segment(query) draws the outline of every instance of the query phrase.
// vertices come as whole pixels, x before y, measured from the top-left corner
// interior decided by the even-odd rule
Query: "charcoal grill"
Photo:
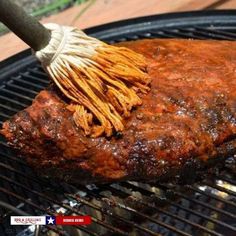
[[[133,182],[126,182],[103,185],[74,186],[67,184],[54,182],[37,176],[32,169],[11,150],[1,136],[0,139],[0,235],[67,235],[72,236],[80,235],[85,236],[110,235],[197,235],[228,235],[236,235],[236,171],[235,157],[230,157],[226,162],[224,168],[216,169],[211,178],[189,186],[178,186],[155,184],[148,184]],[[199,39],[236,40],[236,11],[211,11],[207,12],[194,12],[175,14],[169,14],[139,18],[104,25],[86,30],[87,33],[110,43],[147,38],[192,38]],[[47,77],[41,67],[31,55],[29,49],[0,63],[0,125],[13,114],[29,105],[38,92],[47,86],[49,82]],[[9,222],[10,215],[53,215],[60,212],[69,215],[91,215],[93,223],[89,226],[66,227],[66,228],[56,226],[46,227],[10,227]]]

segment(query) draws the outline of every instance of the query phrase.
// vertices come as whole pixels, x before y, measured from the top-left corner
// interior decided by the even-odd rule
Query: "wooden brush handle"
[[[43,48],[49,43],[51,35],[50,31],[48,30],[40,23],[34,18],[26,13],[22,8],[17,5],[11,0],[0,0],[0,21],[3,23],[12,31],[35,51],[39,50]]]

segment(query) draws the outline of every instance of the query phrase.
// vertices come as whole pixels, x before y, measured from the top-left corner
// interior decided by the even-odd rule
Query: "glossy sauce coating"
[[[225,157],[236,152],[236,42],[220,41],[212,41],[156,39],[157,40],[143,40],[121,44],[147,56],[149,62],[148,73],[152,77],[151,92],[142,97],[143,105],[134,110],[131,117],[126,121],[125,130],[122,134],[115,134],[111,139],[103,138],[94,139],[85,137],[81,131],[74,124],[71,114],[66,108],[66,103],[56,91],[52,89],[42,91],[34,101],[33,105],[16,115],[4,124],[2,132],[13,146],[27,156],[27,161],[41,174],[51,176],[71,182],[85,183],[90,182],[107,182],[127,179],[144,180],[157,180],[166,176],[173,176],[182,171],[186,166],[194,164],[200,166],[207,162],[209,158]]]

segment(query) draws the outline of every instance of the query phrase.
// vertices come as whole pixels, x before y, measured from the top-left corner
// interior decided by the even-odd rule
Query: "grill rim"
[[[228,25],[230,22],[235,23],[236,17],[236,10],[201,10],[199,11],[186,11],[175,13],[170,13],[156,14],[147,16],[137,17],[133,18],[104,24],[88,28],[83,30],[88,34],[94,37],[98,37],[99,39],[103,39],[103,37],[110,37],[113,35],[112,33],[120,34],[121,30],[130,30],[129,33],[136,32],[143,29],[146,31],[153,26],[157,26],[153,24],[158,24],[159,26],[163,26],[164,28],[173,27],[176,25],[180,26],[180,22],[183,22],[183,26],[187,24],[182,20],[188,20],[188,25],[201,24],[205,25],[210,23],[208,22],[215,23],[220,23],[227,22]]]
[[[117,21],[83,29],[84,32],[94,37],[104,40],[119,35],[123,32],[123,34],[130,34],[150,30],[158,25],[159,27],[168,28],[174,28],[177,24],[179,29],[180,25],[180,22],[184,22],[181,24],[186,26],[186,19],[189,26],[196,24],[200,25],[200,24],[204,25],[217,23],[223,24],[225,21],[228,24],[236,22],[236,10],[205,10],[203,11],[187,11],[176,13],[167,13],[138,17]],[[31,49],[26,49],[0,62],[0,81],[5,79],[10,76],[14,75],[18,71],[28,66],[36,61],[36,59],[31,53]]]

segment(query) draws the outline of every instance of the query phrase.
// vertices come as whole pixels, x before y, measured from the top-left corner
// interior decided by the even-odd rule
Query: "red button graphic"
[[[91,224],[91,217],[89,216],[56,216],[56,225],[87,225]]]

